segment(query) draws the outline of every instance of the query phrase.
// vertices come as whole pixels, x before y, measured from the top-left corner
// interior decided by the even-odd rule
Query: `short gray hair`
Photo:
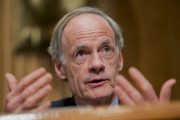
[[[53,33],[50,45],[48,49],[48,50],[50,54],[53,58],[58,58],[63,63],[65,63],[64,55],[62,49],[62,38],[64,29],[68,22],[73,18],[82,14],[89,13],[96,14],[103,17],[109,24],[112,28],[115,34],[116,42],[117,46],[117,50],[118,52],[122,49],[124,44],[123,43],[123,39],[120,27],[119,26],[116,22],[107,15],[98,9],[97,8],[87,7],[84,7],[80,8],[68,13],[61,19],[60,20],[57,24],[53,32]]]

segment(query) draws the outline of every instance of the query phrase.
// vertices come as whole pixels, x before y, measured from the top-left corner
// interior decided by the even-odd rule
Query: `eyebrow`
[[[88,48],[88,46],[84,45],[79,45],[81,46],[77,46],[76,49],[76,50]],[[101,45],[105,45],[110,44],[110,41],[108,40],[106,40],[102,42]]]
[[[85,45],[81,45],[76,47],[77,50],[87,48],[89,47]]]
[[[110,44],[110,41],[108,40],[103,41],[101,44],[104,45]]]

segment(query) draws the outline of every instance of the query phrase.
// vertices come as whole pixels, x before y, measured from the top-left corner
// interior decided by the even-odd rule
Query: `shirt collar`
[[[117,95],[113,101],[110,106],[118,105],[119,103],[119,102]]]

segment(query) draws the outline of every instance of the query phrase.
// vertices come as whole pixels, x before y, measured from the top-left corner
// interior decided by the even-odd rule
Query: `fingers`
[[[171,93],[171,89],[172,87],[176,82],[176,80],[175,79],[171,79],[167,81],[163,84],[163,85],[160,92],[160,102],[163,102],[161,103],[165,102],[169,102]]]
[[[126,97],[130,97],[128,98],[131,99],[131,101],[132,101],[136,104],[144,104],[144,99],[142,95],[136,90],[124,76],[120,75],[119,75],[116,80],[118,86],[120,86],[122,90],[121,91],[120,93],[124,92],[126,92],[122,94],[124,94],[126,94]],[[124,96],[124,97],[122,97],[121,96],[121,101],[125,101],[123,100],[128,99],[126,98],[125,97],[125,95]]]
[[[36,110],[45,110],[51,107],[51,102],[47,101],[49,102],[45,102],[45,103],[40,105]]]
[[[48,73],[46,74],[40,78],[38,79],[40,80],[35,81],[37,82],[31,83],[33,84],[29,86],[22,91],[21,96],[19,96],[22,100],[26,99],[29,95],[30,96],[36,92],[43,87],[51,82],[52,78],[51,74]]]
[[[15,111],[15,112],[19,112],[23,110],[30,110],[36,106],[37,104],[38,103],[49,94],[51,90],[51,86],[49,85],[44,86],[42,89],[41,89],[35,94],[29,97],[27,97],[29,98],[25,100],[24,103],[19,106]],[[43,106],[46,107],[48,106]]]
[[[49,85],[52,79],[52,75],[50,73],[46,73],[45,69],[43,68],[41,68],[31,73],[21,80],[18,84],[14,85],[10,85],[10,88],[13,89],[7,96],[6,101],[7,101],[6,106],[5,108],[7,112],[19,112],[23,110],[29,110],[33,108],[45,97],[46,97],[51,90],[51,86]],[[14,82],[15,83],[11,74],[7,74],[6,77],[10,82],[9,83],[9,84]],[[10,79],[11,77],[11,81]],[[17,82],[17,80],[15,81]],[[16,87],[13,87],[14,86]]]
[[[48,101],[40,105],[36,108],[31,110],[33,112],[41,111],[42,110],[46,110],[50,108],[51,106],[51,102]]]
[[[36,97],[40,97],[38,99],[42,97],[38,94],[41,94],[37,92],[40,91],[42,91],[42,89],[44,93],[46,93],[46,89],[48,89],[47,87],[44,91],[43,88],[43,87],[48,85],[52,79],[52,78],[51,74],[48,73],[46,74],[40,78],[35,82],[28,86],[19,94],[13,97],[13,98],[8,104],[9,106],[13,106],[13,108],[10,107],[11,111],[12,111],[16,109],[22,105],[22,103],[27,102],[25,101],[30,99],[30,101],[32,97],[31,96],[35,94],[39,95]],[[27,107],[28,108],[24,107],[25,108],[27,109],[27,108],[30,109],[30,108],[36,106],[33,104],[39,104],[37,103],[41,102],[33,98],[36,103],[32,104],[28,104],[32,106],[30,107],[29,106]]]
[[[42,89],[41,89],[35,94],[27,99],[26,100],[24,103],[24,105],[23,105],[25,109],[31,109],[32,108],[44,98],[48,95],[48,92],[49,94],[51,90],[51,86],[49,85],[44,86]]]
[[[5,76],[6,80],[7,79],[9,90],[11,91],[16,87],[17,83],[17,81],[14,75],[10,73],[6,73]]]
[[[128,70],[129,74],[132,79],[136,84],[140,90],[140,93],[136,90],[124,76],[120,75],[117,77],[116,82],[117,83],[115,87],[115,92],[117,96],[122,103],[123,104],[129,105],[133,105],[135,104],[137,105],[149,103],[153,104],[156,103],[168,102],[170,99],[171,91],[172,87],[176,82],[176,80],[175,79],[171,79],[164,83],[161,89],[160,93],[160,97],[158,98],[152,86],[148,80],[143,76],[141,72],[139,72],[136,68],[132,67]]]
[[[44,68],[40,68],[36,70],[28,75],[20,81],[20,82],[12,93],[12,96],[19,93],[20,92],[29,85],[31,84],[36,80],[45,74],[46,70]]]
[[[121,87],[122,86],[115,86],[115,94],[116,94],[118,98],[121,102],[123,105],[130,105],[131,106],[135,105],[134,101],[132,100],[131,99],[128,95]]]
[[[129,74],[132,79],[133,80],[134,80],[140,90],[144,97],[144,98],[147,102],[156,103],[158,102],[158,98],[152,86],[149,82],[142,74],[142,73],[139,72],[136,68],[132,67],[131,67],[128,72],[129,72]]]

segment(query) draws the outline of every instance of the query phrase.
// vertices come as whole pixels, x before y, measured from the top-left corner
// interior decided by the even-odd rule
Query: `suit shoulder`
[[[76,105],[73,97],[66,97],[68,98],[64,98],[56,101],[52,101],[51,104],[51,108],[64,107],[71,106],[75,106]]]

